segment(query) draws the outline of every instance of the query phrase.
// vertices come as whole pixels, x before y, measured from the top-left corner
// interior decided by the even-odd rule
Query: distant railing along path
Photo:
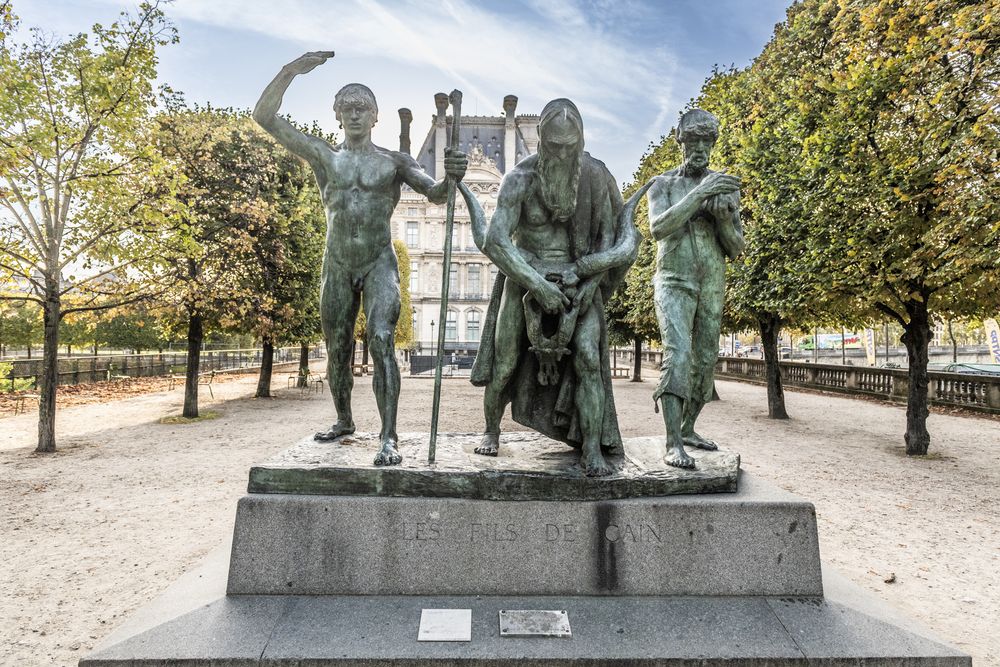
[[[187,364],[187,352],[183,350],[159,353],[61,357],[57,360],[58,385],[71,385],[109,380],[112,376],[149,377],[185,373]],[[199,372],[248,370],[260,368],[262,349],[222,350],[202,350],[200,357]],[[11,374],[6,378],[0,378],[3,390],[10,390],[16,381],[27,379],[34,381],[42,374],[42,358],[9,360],[13,367]],[[273,362],[275,366],[297,362],[300,350],[298,346],[275,348]],[[321,358],[324,353],[320,347],[312,347],[309,354],[310,359]]]
[[[906,402],[909,387],[908,370],[785,361],[779,361],[783,384],[843,393],[865,395],[898,402]],[[929,371],[928,397],[931,404],[961,407],[1000,415],[1000,377],[933,371]],[[716,377],[762,383],[766,382],[765,360],[748,358],[720,357],[716,365]]]

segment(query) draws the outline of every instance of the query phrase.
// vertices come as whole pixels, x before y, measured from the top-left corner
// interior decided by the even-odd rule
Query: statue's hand
[[[468,161],[466,154],[460,151],[446,148],[445,155],[444,164],[446,175],[452,178],[456,181],[460,181],[463,179],[467,169]]]
[[[285,68],[297,75],[307,73],[326,62],[330,58],[334,57],[334,51],[318,51],[306,53],[290,63]]]
[[[729,220],[736,209],[736,205],[732,197],[728,194],[716,195],[706,200],[705,204],[705,208],[717,222],[721,222]]]
[[[741,179],[737,176],[731,175],[724,172],[713,172],[705,177],[699,184],[696,189],[699,195],[706,199],[719,195],[727,194],[739,191],[741,184]]]
[[[544,280],[538,288],[531,290],[532,295],[546,313],[556,313],[570,305],[570,301],[554,283]]]

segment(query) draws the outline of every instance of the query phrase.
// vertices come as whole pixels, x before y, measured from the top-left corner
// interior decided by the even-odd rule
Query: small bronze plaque
[[[568,615],[565,610],[499,610],[500,637],[572,637]]]

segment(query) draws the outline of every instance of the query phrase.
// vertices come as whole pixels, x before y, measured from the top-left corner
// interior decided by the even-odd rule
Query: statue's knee
[[[369,336],[368,341],[369,349],[372,355],[376,357],[383,357],[392,353],[393,337],[393,333],[385,331],[377,331]]]

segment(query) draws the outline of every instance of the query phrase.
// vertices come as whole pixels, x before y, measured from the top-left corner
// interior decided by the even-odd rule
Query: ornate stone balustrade
[[[909,382],[907,369],[891,369],[784,361],[779,362],[783,384],[845,393],[875,396],[888,400],[906,402]],[[1000,414],[1000,377],[929,371],[929,401],[935,405],[948,405]],[[716,366],[716,377],[762,382],[766,379],[765,362],[759,359],[720,357]]]

